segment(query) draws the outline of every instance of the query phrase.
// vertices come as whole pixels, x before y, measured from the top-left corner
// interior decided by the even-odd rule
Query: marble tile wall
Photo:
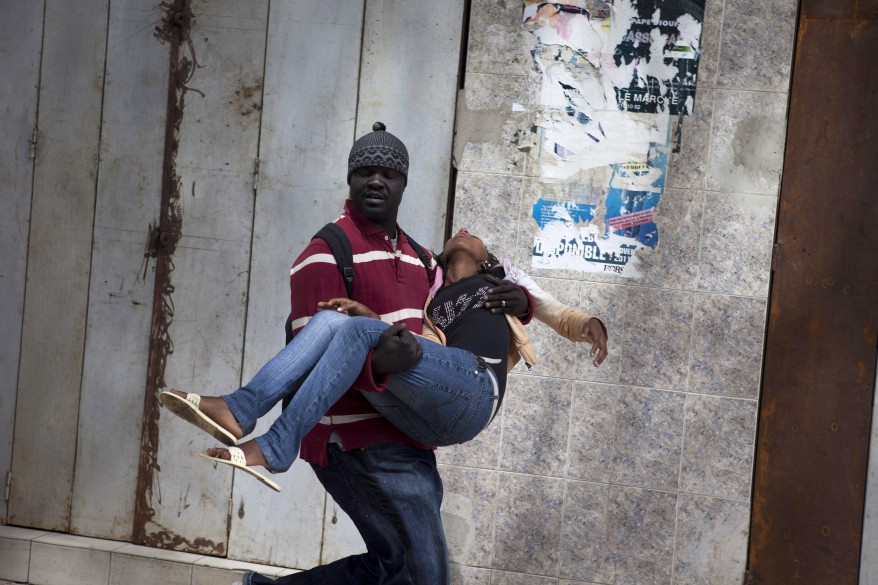
[[[662,241],[656,250],[641,256],[642,276],[636,280],[584,272],[530,269],[530,251],[536,227],[530,216],[540,169],[532,153],[536,82],[525,47],[521,0],[473,0],[464,92],[458,104],[458,143],[455,147],[458,176],[453,224],[483,236],[493,250],[506,254],[560,300],[603,318],[610,329],[610,356],[598,370],[591,366],[587,347],[561,340],[539,323],[527,327],[541,362],[530,372],[519,365],[510,375],[505,403],[489,429],[469,444],[438,451],[446,492],[444,509],[456,585],[737,585],[743,581],[749,525],[752,471],[772,245],[783,155],[797,1],[707,0],[695,112],[683,120],[681,151],[670,156],[666,188],[655,215]]]

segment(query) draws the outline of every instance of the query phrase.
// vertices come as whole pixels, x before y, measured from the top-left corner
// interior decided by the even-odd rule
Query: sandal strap
[[[192,393],[187,393],[186,397],[186,401],[192,404],[196,410],[200,410],[200,402],[201,398],[200,395]]]
[[[237,464],[241,465],[246,466],[246,458],[243,451],[237,447],[227,447],[231,458],[231,462]]]

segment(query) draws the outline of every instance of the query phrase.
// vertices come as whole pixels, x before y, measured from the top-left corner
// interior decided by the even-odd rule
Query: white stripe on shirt
[[[290,269],[290,277],[303,268],[314,263],[324,263],[336,265],[335,259],[332,254],[313,254],[304,260],[299,264]]]
[[[366,253],[352,254],[352,260],[354,264],[363,264],[377,261],[392,260],[396,258],[395,254],[385,251],[371,251]],[[310,256],[297,265],[292,268],[290,272],[291,276],[308,265],[316,263],[323,263],[336,265],[335,259],[332,254],[318,253]],[[422,265],[420,259],[403,254],[398,257],[405,262],[414,265]]]
[[[354,254],[353,259],[354,264],[383,260],[391,260],[395,258],[395,254],[385,251],[371,251],[366,253]]]
[[[397,322],[409,319],[423,319],[423,309],[403,309],[381,315],[381,320],[391,322]]]
[[[419,258],[406,255],[400,255],[401,260],[407,263],[419,266],[423,266],[423,264]],[[430,269],[435,262],[431,261]]]
[[[423,310],[419,309],[404,309],[380,315],[381,320],[390,323],[394,323],[409,319],[423,319]],[[296,331],[300,328],[305,326],[311,318],[311,316],[305,316],[292,321],[292,330]]]
[[[305,326],[312,316],[305,316],[294,320],[291,323],[292,330],[295,331],[300,328]]]

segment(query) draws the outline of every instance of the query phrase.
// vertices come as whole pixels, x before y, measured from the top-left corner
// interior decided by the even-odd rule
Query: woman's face
[[[471,234],[464,228],[446,242],[442,255],[447,263],[451,259],[452,255],[460,253],[467,254],[473,258],[476,263],[486,262],[488,259],[488,253],[484,244],[481,239]]]

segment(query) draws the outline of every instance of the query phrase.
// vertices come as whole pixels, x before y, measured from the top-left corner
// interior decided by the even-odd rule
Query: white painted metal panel
[[[0,79],[0,128],[4,129],[0,136],[0,252],[0,330],[3,334],[0,343],[0,447],[0,478],[6,478],[11,468],[13,432],[25,286],[25,277],[33,171],[33,162],[30,155],[32,134],[36,124],[40,59],[42,40],[43,4],[27,0],[9,0],[0,7],[0,71],[4,72]],[[0,503],[0,518],[6,519],[7,504],[4,498]]]
[[[173,259],[173,320],[169,330],[174,352],[168,356],[164,379],[168,385],[204,394],[223,394],[239,386],[243,350],[253,205],[253,163],[257,154],[262,79],[268,6],[267,1],[199,0],[192,3],[194,19],[191,35],[193,74],[188,82],[175,169],[181,184],[182,234]],[[195,454],[217,443],[209,437],[165,411],[161,412],[157,455],[159,467],[154,478],[150,519],[146,524],[146,542],[157,546],[225,555],[232,476],[231,467],[216,467]],[[248,475],[240,481],[254,481]]]
[[[283,346],[283,323],[289,311],[289,269],[295,257],[323,224],[337,216],[347,195],[346,174],[347,155],[353,141],[363,2],[317,3],[298,1],[271,4],[260,156],[260,176],[257,196],[245,355],[245,379],[250,377]],[[267,495],[265,487],[245,480],[236,481],[229,555],[234,558],[305,568],[319,564],[325,494],[308,465],[298,460],[290,472],[274,477],[285,491],[279,496]],[[280,411],[276,408],[257,428],[256,433],[263,432]]]
[[[439,2],[393,2],[389,0],[369,0],[366,4],[360,72],[356,137],[369,132],[373,123],[379,120],[406,144],[411,159],[409,178],[399,216],[399,224],[424,246],[436,249],[442,246],[448,189],[463,12],[463,0],[446,0]],[[324,528],[323,564],[363,550],[362,542],[351,521],[329,500]]]
[[[9,505],[9,523],[63,531],[67,530],[74,463],[88,289],[107,20],[108,0],[50,0],[45,5],[45,24],[38,123],[40,129],[36,152],[28,264],[12,467],[14,476]]]
[[[170,48],[153,36],[162,16],[154,0],[111,0],[101,140],[101,158],[97,194],[90,289],[73,500],[70,532],[119,540],[131,539],[138,470],[154,284],[153,274],[143,257],[151,223],[159,216]]]
[[[424,246],[434,249],[442,248],[447,204],[464,5],[464,0],[444,0],[432,2],[395,2],[391,0],[369,0],[366,11],[359,100],[357,112],[357,136],[369,131],[374,121],[380,120],[406,144],[411,159],[409,178],[399,216],[400,225]]]

